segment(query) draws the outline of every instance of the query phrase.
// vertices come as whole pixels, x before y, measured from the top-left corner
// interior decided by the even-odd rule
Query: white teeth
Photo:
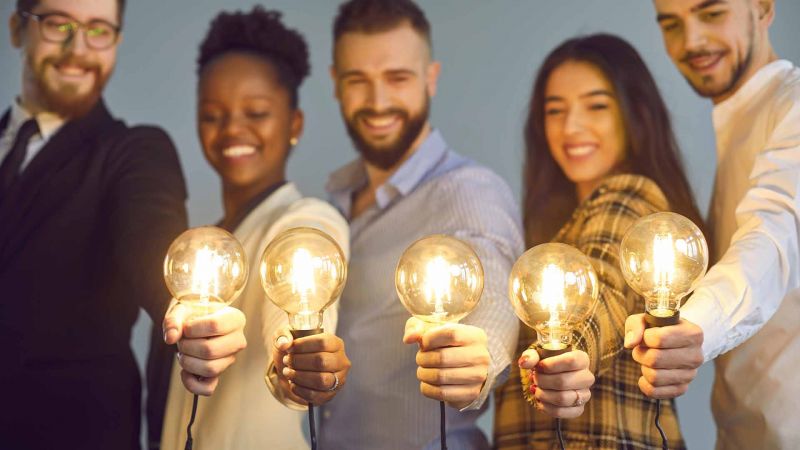
[[[384,117],[374,117],[366,118],[366,121],[369,126],[381,128],[379,127],[385,127],[392,124],[396,120],[396,116],[392,115]]]
[[[565,150],[569,156],[583,156],[588,154],[594,151],[596,147],[593,145],[584,145],[580,146],[575,146],[569,147]]]
[[[244,145],[238,145],[224,149],[222,153],[224,157],[232,158],[250,155],[256,153],[256,148],[252,146]]]
[[[74,66],[60,66],[58,69],[60,72],[66,75],[73,76],[78,76],[83,75],[87,71],[82,68]]]

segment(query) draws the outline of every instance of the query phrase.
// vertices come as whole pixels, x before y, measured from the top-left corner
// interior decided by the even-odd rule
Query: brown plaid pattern
[[[661,439],[654,424],[655,401],[645,396],[638,388],[638,380],[641,375],[640,366],[631,358],[631,352],[623,348],[624,326],[627,315],[644,311],[644,301],[626,285],[619,267],[619,246],[625,232],[639,217],[668,209],[668,202],[656,184],[647,178],[633,175],[619,175],[608,178],[575,211],[572,217],[561,229],[553,241],[574,245],[591,259],[600,281],[600,297],[595,314],[576,333],[576,347],[587,352],[591,361],[590,370],[596,375],[596,384],[591,388],[592,396],[580,418],[562,420],[562,430],[567,449],[661,449]],[[517,364],[512,364],[509,381],[495,391],[496,403],[494,437],[495,447],[501,449],[558,449],[555,431],[555,420],[537,410],[522,395],[528,384],[528,370],[521,374]],[[660,422],[668,437],[670,449],[685,449],[673,402],[662,401]],[[518,356],[535,341],[535,332],[522,323],[517,353]]]

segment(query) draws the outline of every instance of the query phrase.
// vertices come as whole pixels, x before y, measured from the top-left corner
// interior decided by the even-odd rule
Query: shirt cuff
[[[703,332],[703,339],[702,350],[705,363],[717,357],[724,349],[728,327],[725,312],[714,297],[701,290],[697,290],[680,310],[681,318],[691,322],[701,328]]]
[[[280,386],[278,375],[273,362],[270,361],[265,374],[264,380],[269,390],[275,399],[290,409],[300,411],[306,411],[308,406],[295,402],[287,397]]]
[[[503,382],[508,375],[509,371],[509,367],[507,366],[502,372],[498,373],[494,368],[490,368],[487,378],[482,387],[479,396],[471,403],[465,407],[458,410],[461,412],[480,409],[483,405],[493,390],[496,384]]]

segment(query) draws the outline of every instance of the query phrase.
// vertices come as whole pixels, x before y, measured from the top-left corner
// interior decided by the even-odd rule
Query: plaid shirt
[[[619,267],[619,246],[625,232],[639,217],[668,209],[668,201],[654,182],[644,177],[632,175],[620,175],[607,178],[574,212],[572,217],[557,234],[553,241],[573,245],[586,254],[592,262],[600,281],[600,296],[596,312],[576,333],[576,347],[587,352],[590,358],[590,369],[596,376],[591,398],[581,417],[562,421],[562,431],[568,449],[661,449],[661,439],[654,424],[655,401],[645,396],[639,389],[640,366],[631,358],[631,352],[623,347],[624,327],[627,316],[644,311],[644,301],[626,285]],[[521,372],[516,364],[512,364],[512,371],[508,382],[496,390],[495,447],[505,449],[558,449],[554,419],[535,409],[522,394],[528,388],[528,370]],[[660,422],[668,438],[670,449],[685,449],[672,401],[662,401]],[[523,324],[520,329],[517,355],[521,354],[535,339],[535,332]]]

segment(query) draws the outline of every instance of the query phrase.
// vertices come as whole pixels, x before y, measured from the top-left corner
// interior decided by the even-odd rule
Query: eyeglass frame
[[[84,30],[84,40],[87,46],[94,50],[106,50],[112,47],[118,43],[122,29],[122,25],[116,25],[105,20],[101,19],[93,19],[88,23],[81,22],[67,14],[59,12],[54,12],[38,14],[23,10],[16,13],[23,19],[31,19],[35,21],[39,24],[39,33],[42,39],[51,43],[63,44],[74,38],[79,30]],[[51,39],[45,36],[44,30],[41,26],[43,21],[52,16],[60,16],[69,19],[71,25],[74,25],[70,34],[65,39],[60,41]],[[113,39],[108,46],[100,47],[96,47],[91,44],[86,33],[91,22],[100,22],[110,27],[114,32]]]

